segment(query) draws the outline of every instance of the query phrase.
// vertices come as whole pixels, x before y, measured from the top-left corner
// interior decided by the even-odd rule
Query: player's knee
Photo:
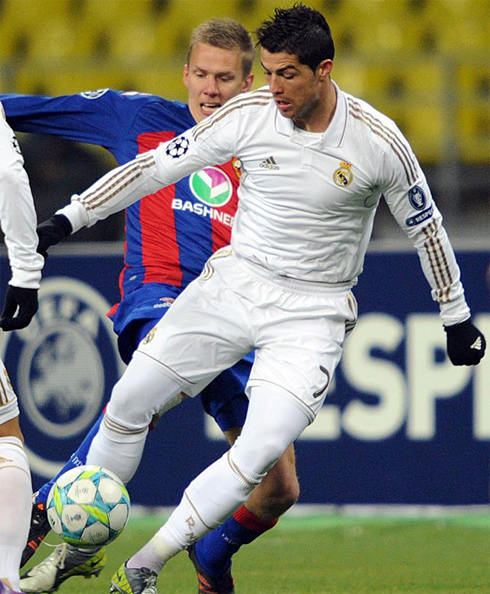
[[[234,460],[236,458],[238,465],[243,464],[244,467],[249,468],[257,475],[262,475],[268,472],[280,458],[283,452],[283,448],[272,436],[264,438],[259,441],[247,440],[240,436],[236,441],[232,448]]]
[[[24,442],[24,438],[19,424],[19,416],[14,417],[14,418],[4,422],[0,421],[0,438],[12,436],[17,438]]]
[[[114,387],[109,404],[107,408],[107,416],[125,428],[147,427],[150,423],[154,412],[149,410],[145,411],[141,404],[138,407],[138,400],[131,385],[128,384],[123,376]]]
[[[139,358],[136,353],[122,377],[116,384],[113,390],[107,412],[112,419],[120,423],[125,427],[134,428],[141,428],[148,427],[155,415],[161,415],[174,406],[182,401],[181,386],[171,378],[161,373],[161,366],[142,354]]]
[[[260,500],[259,504],[263,509],[267,509],[268,515],[274,516],[278,517],[294,505],[298,501],[300,492],[299,482],[295,473],[285,474],[278,476],[271,472],[263,482],[260,489],[257,490],[257,494]]]
[[[289,509],[296,504],[299,498],[300,493],[300,489],[299,482],[295,474],[289,481],[282,485],[282,489],[277,495],[275,499],[275,505],[282,510],[281,513],[283,513]]]

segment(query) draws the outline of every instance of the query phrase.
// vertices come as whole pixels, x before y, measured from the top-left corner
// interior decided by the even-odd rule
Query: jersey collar
[[[347,104],[345,96],[336,83],[332,81],[335,87],[337,95],[337,104],[335,113],[331,122],[327,129],[324,133],[318,148],[337,147],[341,145],[345,132],[347,117]],[[301,133],[294,125],[293,121],[280,115],[279,111],[275,107],[275,125],[277,133],[290,137],[292,141],[300,144],[304,144]]]

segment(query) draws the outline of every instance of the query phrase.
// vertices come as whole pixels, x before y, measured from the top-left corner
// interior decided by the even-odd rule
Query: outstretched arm
[[[70,234],[76,232],[84,226],[90,227],[98,221],[124,209],[140,199],[178,181],[188,175],[211,163],[216,164],[224,163],[234,155],[233,135],[227,128],[226,121],[220,127],[216,126],[210,133],[199,135],[197,139],[193,133],[198,127],[192,128],[173,140],[161,144],[157,149],[141,154],[135,159],[109,172],[84,192],[72,197],[71,203],[61,209],[48,221],[39,226],[40,250],[44,255],[52,244],[54,245]]]

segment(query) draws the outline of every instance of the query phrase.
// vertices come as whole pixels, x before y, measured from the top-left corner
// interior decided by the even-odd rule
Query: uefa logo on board
[[[21,424],[25,434],[32,469],[34,473],[44,477],[51,477],[82,440],[100,414],[109,398],[113,386],[124,370],[124,365],[118,356],[116,339],[111,322],[105,315],[110,306],[100,293],[81,281],[73,278],[50,277],[43,280],[39,294],[39,310],[27,329],[9,333],[1,333],[0,354],[8,370],[18,396],[21,413]]]

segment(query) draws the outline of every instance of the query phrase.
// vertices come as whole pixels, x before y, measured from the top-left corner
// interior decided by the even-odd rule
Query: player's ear
[[[188,87],[189,71],[189,69],[188,64],[185,64],[183,70],[183,81],[185,86]]]
[[[243,85],[242,92],[247,92],[251,90],[254,80],[254,74],[249,74],[245,79]]]
[[[331,72],[333,68],[333,61],[330,59],[326,59],[321,62],[318,66],[316,71],[320,79],[326,79]]]

